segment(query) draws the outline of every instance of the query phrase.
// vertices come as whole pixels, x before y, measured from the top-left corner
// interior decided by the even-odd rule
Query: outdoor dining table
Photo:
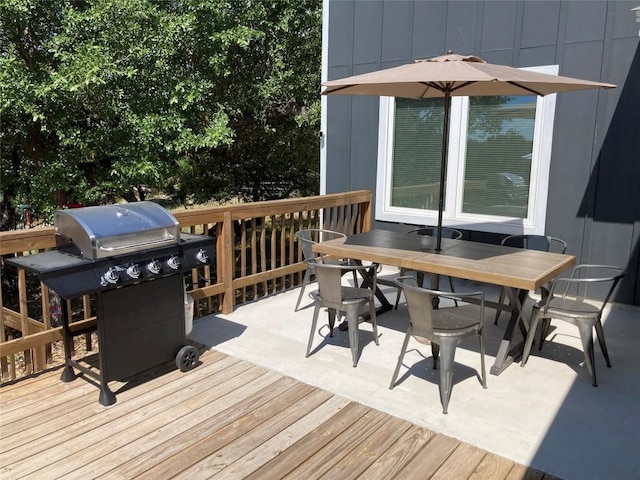
[[[376,229],[367,232],[315,244],[312,249],[317,253],[404,268],[430,274],[435,281],[442,275],[505,287],[510,304],[501,308],[511,310],[511,318],[505,330],[491,373],[498,376],[521,354],[524,340],[512,348],[513,337],[519,325],[525,335],[529,325],[528,318],[524,313],[522,307],[529,291],[541,290],[551,280],[576,263],[576,256],[461,240],[442,239],[441,251],[435,251],[435,245],[427,244],[421,236]],[[382,292],[377,291],[376,295],[385,311],[392,307]],[[496,307],[497,303],[485,300],[485,306]]]

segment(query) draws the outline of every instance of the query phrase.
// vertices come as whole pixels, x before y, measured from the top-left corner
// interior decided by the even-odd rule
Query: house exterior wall
[[[544,1],[324,0],[326,37],[323,58],[325,79],[330,80],[400,65],[416,59],[441,55],[450,50],[456,53],[477,55],[489,62],[514,66],[559,65],[559,74],[616,84],[618,88],[611,90],[591,90],[558,94],[549,180],[546,233],[567,240],[569,253],[576,255],[579,263],[624,265],[628,272],[615,297],[616,302],[640,305],[640,55],[638,29],[633,10],[638,1]],[[375,97],[331,96],[325,100],[323,188],[327,193],[370,188],[375,197],[379,99]],[[471,240],[498,242],[499,236],[478,232],[466,232]],[[402,226],[377,222],[378,227],[398,230]]]

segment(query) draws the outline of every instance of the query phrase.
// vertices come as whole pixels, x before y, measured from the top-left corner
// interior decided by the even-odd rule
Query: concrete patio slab
[[[462,344],[456,352],[453,389],[447,415],[442,414],[438,391],[439,371],[432,370],[431,348],[412,340],[394,390],[388,387],[409,319],[405,304],[378,317],[379,346],[375,345],[370,323],[360,325],[360,356],[357,368],[352,367],[347,333],[336,330],[330,338],[326,324],[314,336],[314,348],[310,357],[305,358],[313,308],[311,299],[304,301],[298,313],[293,311],[299,292],[298,288],[238,307],[231,315],[210,315],[196,320],[190,338],[207,346],[273,370],[511,459],[568,480],[604,479],[639,479],[640,471],[640,309],[616,305],[606,310],[604,328],[613,368],[606,368],[600,349],[596,346],[596,365],[599,387],[593,388],[585,367],[577,328],[560,321],[552,323],[554,328],[541,353],[535,345],[525,368],[515,363],[498,376],[488,374],[508,319],[505,312],[498,326],[493,325],[494,310],[486,309],[485,329],[488,388],[483,390],[479,380],[480,360],[478,343],[472,339]],[[497,288],[458,280],[456,289],[470,291],[482,289],[491,298],[497,298]],[[385,268],[380,276],[390,279],[397,275],[397,269]],[[395,289],[382,287],[390,300],[395,302]],[[326,314],[321,314],[320,320],[326,323]],[[480,307],[464,306],[472,310]]]

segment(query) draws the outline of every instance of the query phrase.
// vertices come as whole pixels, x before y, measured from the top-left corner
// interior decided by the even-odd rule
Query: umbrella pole
[[[444,205],[445,182],[445,178],[448,150],[449,124],[449,115],[451,103],[451,91],[445,91],[444,104],[444,118],[442,142],[442,152],[440,177],[438,215],[437,238],[437,243],[435,251],[441,251],[442,233],[442,225]]]

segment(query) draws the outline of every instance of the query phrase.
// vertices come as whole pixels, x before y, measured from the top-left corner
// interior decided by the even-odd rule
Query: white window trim
[[[327,194],[327,141],[326,137],[327,127],[327,97],[321,94],[321,123],[319,135],[320,137],[320,150],[319,155],[320,159],[320,195]],[[328,78],[328,58],[329,16],[330,0],[323,0],[322,11],[322,47],[321,70],[321,82],[326,82]]]
[[[528,211],[530,215],[524,219],[463,213],[461,209],[464,177],[464,157],[466,146],[466,132],[469,97],[454,97],[452,101],[448,156],[448,183],[454,182],[457,188],[446,188],[446,208],[443,214],[443,224],[447,226],[480,231],[507,234],[544,234],[545,229],[548,191],[548,182],[555,111],[556,95],[551,94],[537,99],[529,201]],[[422,225],[437,225],[437,212],[411,208],[391,206],[391,191],[395,101],[395,97],[381,97],[380,101],[376,197],[375,216],[376,220]],[[533,67],[522,69],[544,73],[558,75],[558,65],[551,66]]]

